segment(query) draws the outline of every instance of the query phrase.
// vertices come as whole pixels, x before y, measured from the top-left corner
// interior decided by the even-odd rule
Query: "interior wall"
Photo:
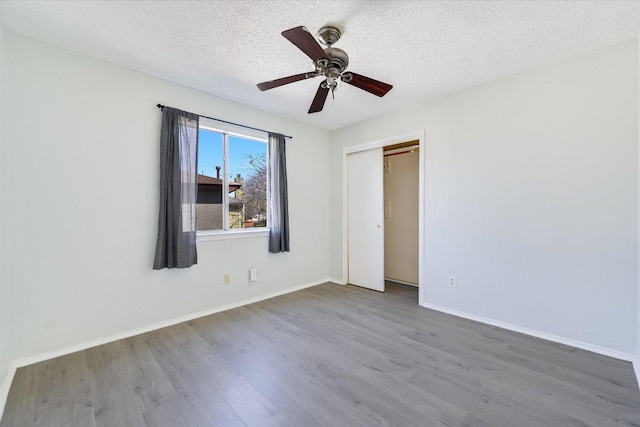
[[[639,200],[639,210],[638,215],[639,231],[639,239],[638,243],[639,247],[639,266],[638,289],[638,294],[637,305],[638,309],[636,326],[637,330],[636,353],[634,362],[634,366],[637,380],[640,386],[640,172],[639,170],[639,180],[638,184]],[[640,110],[639,108],[638,122],[639,132],[638,146],[639,148],[639,156],[638,161],[640,171]],[[638,67],[640,70],[640,36],[636,39],[638,43]],[[638,97],[640,100],[640,83],[638,86]]]
[[[5,73],[7,57],[6,46],[6,31],[0,21],[0,389],[8,373],[10,363],[13,357],[12,350],[12,330],[11,326],[9,285],[6,270],[5,260],[7,253],[5,230],[4,212],[7,205],[6,200],[5,187],[8,182],[6,178],[6,138],[5,134],[6,122],[5,118],[6,90],[6,73]],[[0,392],[0,401],[3,399],[1,390]]]
[[[418,284],[418,267],[419,208],[419,151],[414,151],[385,157],[384,194],[385,205],[384,238],[384,269],[386,278],[416,285]]]
[[[12,226],[7,236],[9,274],[14,292],[11,315],[17,319],[15,358],[34,355],[164,321],[327,278],[329,245],[327,233],[329,205],[327,180],[329,136],[327,132],[20,35],[8,31],[9,87],[7,98],[11,108],[8,114],[7,172],[16,185],[9,187],[9,202],[5,215]],[[185,270],[152,270],[157,228],[159,175],[159,142],[161,119],[158,103],[294,136],[287,146],[291,247],[291,253],[269,254],[267,237],[198,242],[198,265]],[[248,267],[258,267],[258,281],[248,285]],[[231,273],[231,284],[223,284],[223,274]]]
[[[638,262],[638,50],[636,39],[462,92],[433,102],[420,104],[331,132],[331,276],[342,277],[342,150],[346,146],[374,141],[422,129],[425,133],[425,266],[425,303],[499,321],[630,355],[636,351]],[[457,288],[447,287],[447,275],[457,276]]]

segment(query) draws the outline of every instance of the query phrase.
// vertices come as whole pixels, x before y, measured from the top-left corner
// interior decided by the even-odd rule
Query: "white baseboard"
[[[638,382],[639,390],[640,388],[640,355],[639,355],[635,357],[632,363],[636,377],[636,381]]]
[[[492,319],[428,303],[422,303],[421,306],[431,309],[493,326],[521,333],[554,342],[585,350],[626,361],[634,362],[635,358],[633,354],[623,352],[579,341],[519,326],[505,322]],[[634,367],[635,371],[638,376],[638,368]]]
[[[402,285],[409,286],[417,288],[419,287],[418,284],[410,282],[385,277],[384,279],[385,281],[389,281],[395,283],[401,284]]]
[[[17,369],[17,365],[14,360],[10,365],[9,369],[6,376],[3,381],[0,385],[0,421],[2,417],[7,399],[10,389],[11,384],[15,375]]]
[[[328,278],[328,281],[341,285],[345,285],[346,283],[342,280],[337,279],[333,278]]]
[[[36,355],[18,359],[12,362],[6,377],[0,386],[0,420],[2,416],[11,384],[18,368],[90,348],[100,345],[123,339],[195,319],[261,301],[321,284],[332,281],[329,277],[319,280],[262,295],[202,311],[181,316],[171,319],[138,328],[96,339]]]

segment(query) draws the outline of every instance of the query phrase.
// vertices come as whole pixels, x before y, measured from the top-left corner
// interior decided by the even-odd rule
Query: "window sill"
[[[257,230],[246,230],[248,229],[233,231],[198,231],[196,242],[209,241],[246,238],[269,237],[269,230],[265,228],[262,228]]]

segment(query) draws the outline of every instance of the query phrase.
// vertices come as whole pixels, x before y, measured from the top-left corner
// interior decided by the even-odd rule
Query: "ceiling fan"
[[[329,92],[333,95],[337,87],[338,80],[354,86],[380,97],[384,96],[393,86],[353,72],[345,71],[350,59],[344,50],[332,46],[341,36],[340,30],[333,26],[325,26],[319,30],[318,40],[328,47],[322,48],[305,27],[300,26],[282,32],[282,35],[312,59],[315,69],[314,71],[294,75],[261,83],[256,86],[262,91],[264,91],[295,82],[319,76],[325,78],[320,84],[309,110],[309,114],[321,111],[324,105]]]

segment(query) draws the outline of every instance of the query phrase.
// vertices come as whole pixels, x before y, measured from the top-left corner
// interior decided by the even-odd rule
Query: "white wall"
[[[638,141],[639,151],[639,157],[638,161],[639,167],[639,180],[638,184],[639,200],[638,225],[639,223],[639,238],[638,242],[639,248],[639,276],[638,280],[637,321],[636,326],[637,330],[636,343],[636,351],[634,365],[637,380],[640,386],[640,107],[639,109],[638,123],[639,131],[639,137]],[[638,67],[640,70],[640,35],[637,39],[638,43],[638,49],[639,53],[638,58]],[[640,83],[638,86],[638,97],[640,100]]]
[[[6,160],[5,149],[6,145],[5,132],[6,127],[5,122],[6,78],[5,73],[7,52],[6,51],[6,32],[1,22],[0,25],[0,403],[3,399],[3,393],[2,386],[8,372],[10,363],[13,357],[12,350],[12,329],[11,327],[9,285],[7,277],[5,259],[7,252],[7,248],[5,238],[5,225],[3,212],[7,205],[5,193],[4,189],[7,182],[5,170],[6,170]]]
[[[15,358],[30,356],[118,333],[180,316],[326,278],[328,274],[328,132],[307,126],[115,65],[13,33],[8,33],[9,81],[8,102],[12,109],[8,112],[7,172],[11,178],[6,218],[12,226],[6,240],[11,251],[6,254],[12,287],[12,312],[17,324]],[[294,136],[287,146],[291,229],[291,253],[269,254],[267,237],[236,240],[213,241],[198,243],[199,264],[187,270],[152,271],[157,222],[159,174],[159,138],[161,115],[155,104],[160,103]],[[259,281],[249,286],[246,281],[250,265],[259,269]],[[223,285],[223,273],[231,272],[232,284]]]
[[[390,204],[390,217],[385,211],[384,232],[384,264],[385,278],[401,281],[418,285],[419,219],[419,151],[414,151],[385,157],[386,166],[384,178],[384,196],[385,202]]]
[[[425,129],[426,213],[426,279],[425,302],[632,355],[636,350],[638,271],[638,44],[634,40],[603,50],[491,83],[430,103],[421,104],[331,132],[331,276],[342,277],[342,207],[341,192],[343,147],[372,141],[421,129]],[[447,287],[447,275],[457,275],[458,288]]]

